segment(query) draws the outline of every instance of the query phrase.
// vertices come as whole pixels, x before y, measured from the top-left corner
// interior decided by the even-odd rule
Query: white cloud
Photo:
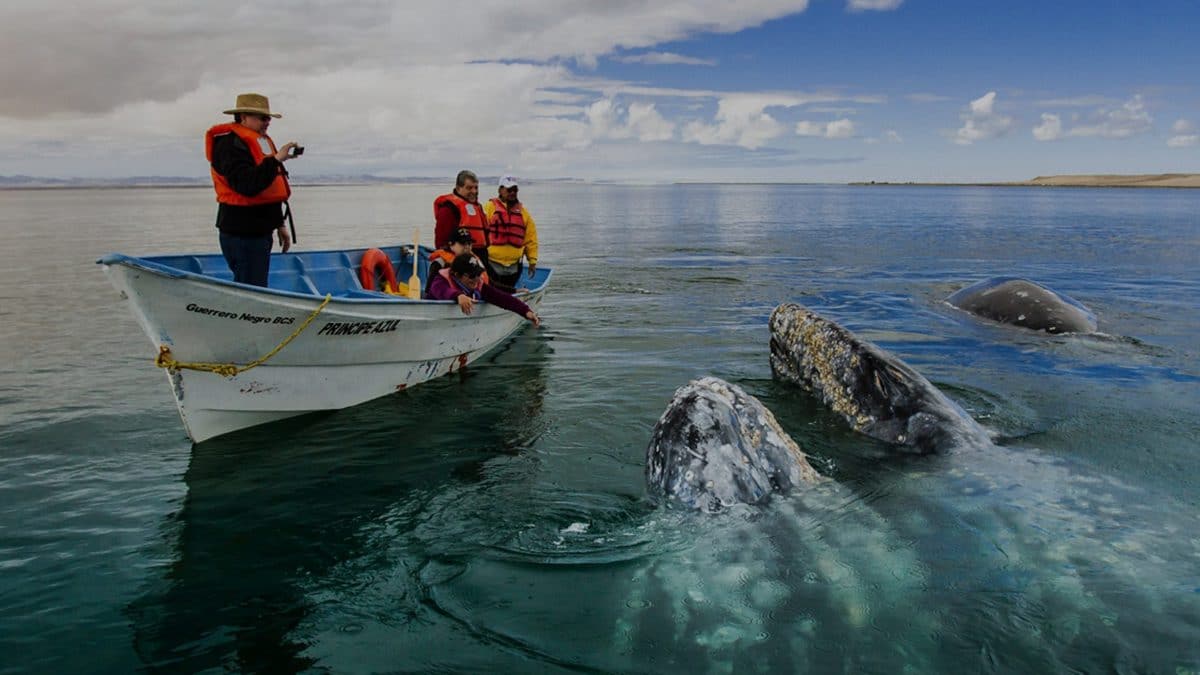
[[[821,123],[809,121],[799,121],[795,128],[795,133],[800,136],[813,137],[820,137],[825,135],[825,125]]]
[[[828,123],[826,127],[826,137],[840,139],[853,137],[855,132],[855,125],[850,119],[842,118]]]
[[[865,144],[875,145],[881,143],[902,143],[903,139],[901,135],[894,130],[888,129],[883,132],[879,137],[866,137],[862,139]]]
[[[708,111],[716,101],[716,117],[683,111],[703,140],[757,148],[787,130],[764,110],[743,109],[746,94],[725,91],[660,89],[580,73],[573,65],[617,52],[649,48],[710,33],[731,33],[806,9],[808,0],[627,0],[619,4],[531,0],[521,3],[481,0],[471,6],[471,21],[459,21],[454,9],[439,1],[315,0],[299,7],[287,0],[212,0],[204,5],[118,0],[12,0],[0,4],[0,43],[17,57],[0,61],[0,174],[41,170],[43,175],[156,174],[202,176],[208,173],[198,142],[205,126],[228,120],[220,111],[231,106],[237,92],[260,91],[283,116],[270,129],[277,142],[300,139],[310,150],[292,169],[297,174],[367,172],[396,175],[428,174],[461,165],[466,157],[517,161],[531,176],[538,168],[568,165],[599,140],[633,146],[631,153],[650,153],[635,142],[676,139],[681,121],[664,114],[663,99],[689,99]],[[857,98],[821,92],[785,95],[782,105]],[[647,61],[682,60],[663,52]],[[282,39],[263,39],[263,25]],[[53,68],[30,68],[31,63],[55,64]]]
[[[1035,104],[1042,107],[1087,107],[1111,105],[1115,103],[1114,99],[1108,97],[1097,95],[1081,95],[1083,96],[1055,98],[1036,101]]]
[[[585,114],[590,125],[597,135],[609,135],[619,124],[619,110],[612,99],[606,98],[596,101],[587,107]]]
[[[499,0],[479,0],[470,6],[470,19],[463,21],[458,9],[440,0],[411,0],[401,3],[372,0],[315,0],[298,5],[290,0],[210,0],[204,3],[148,3],[143,0],[9,0],[0,7],[0,41],[8,54],[21,56],[0,60],[0,82],[6,83],[0,101],[0,116],[29,119],[50,113],[105,113],[122,104],[145,100],[171,102],[209,83],[233,92],[243,88],[281,93],[273,84],[286,75],[306,77],[341,71],[398,71],[415,66],[445,66],[486,61],[547,63],[570,59],[586,64],[617,50],[637,50],[709,33],[732,33],[805,10],[809,0],[626,0],[620,3],[562,3],[555,0],[528,0],[517,5]]]
[[[953,100],[951,97],[942,95],[927,93],[913,93],[904,96],[907,100],[918,103],[930,103],[943,102]]]
[[[977,99],[970,102],[969,107],[970,111],[973,116],[993,116],[996,93],[992,91]]]
[[[1041,124],[1033,128],[1032,133],[1035,139],[1039,141],[1053,141],[1062,138],[1063,134],[1063,129],[1060,116],[1056,114],[1044,113],[1041,116]]]
[[[961,117],[963,124],[953,135],[953,142],[962,145],[969,145],[977,141],[996,138],[1004,135],[1010,131],[1013,125],[1013,118],[995,112],[996,91],[991,91],[981,97],[970,102],[968,111],[963,113]]]
[[[1146,108],[1140,95],[1136,95],[1117,108],[1102,108],[1088,118],[1087,123],[1071,128],[1067,135],[1081,137],[1098,137],[1112,139],[1125,138],[1147,132],[1151,129],[1153,120]]]
[[[664,118],[656,109],[654,104],[632,103],[628,106],[627,117],[627,126],[632,136],[643,142],[669,140],[673,137],[675,125]]]
[[[896,9],[901,5],[903,0],[847,0],[847,9],[854,12],[873,10],[883,11]]]
[[[786,132],[785,126],[765,111],[769,107],[793,107],[805,102],[797,97],[774,94],[747,94],[727,95],[721,98],[712,124],[696,121],[686,124],[683,130],[683,140],[707,145],[724,144],[736,145],[749,149],[756,149]]]
[[[811,104],[843,102],[865,104],[878,104],[886,102],[886,97],[881,95],[845,94],[827,90],[812,92],[785,92],[765,91],[752,94],[758,97],[768,97],[773,101],[770,105],[790,107]],[[603,89],[609,93],[617,92],[635,96],[689,98],[709,98],[718,99],[736,94],[734,92],[700,89],[684,89],[633,85],[621,82],[609,82],[605,83],[592,83],[591,86]]]
[[[1196,127],[1188,120],[1182,118],[1175,121],[1171,128],[1173,135],[1167,140],[1167,146],[1174,148],[1191,147],[1200,144],[1200,135],[1193,133]]]
[[[1151,130],[1153,121],[1140,95],[1136,95],[1120,105],[1102,107],[1089,115],[1071,114],[1071,128],[1065,128],[1061,115],[1050,113],[1042,113],[1041,118],[1042,122],[1033,129],[1033,136],[1040,141],[1052,141],[1067,137],[1121,139],[1145,133]],[[1190,129],[1188,122],[1182,119],[1177,121],[1173,127],[1175,138],[1186,137]],[[1171,142],[1186,144],[1187,140],[1175,141],[1173,137],[1167,144],[1173,147],[1181,147]],[[1059,100],[1065,105],[1067,100]]]
[[[625,139],[634,138],[642,142],[670,140],[673,136],[675,125],[664,118],[652,103],[632,103],[624,108],[609,98],[603,98],[587,107],[585,114],[591,129],[593,138]]]
[[[796,124],[795,133],[800,136],[817,137],[832,139],[841,139],[854,137],[855,126],[852,120],[843,118],[825,123],[806,121],[801,121]]]
[[[648,52],[646,53],[616,57],[614,60],[625,63],[636,63],[650,65],[688,65],[713,66],[717,65],[717,60],[686,56],[669,52]]]

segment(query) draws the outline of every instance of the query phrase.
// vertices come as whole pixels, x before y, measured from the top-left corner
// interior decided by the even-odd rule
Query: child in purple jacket
[[[427,299],[444,300],[455,300],[465,315],[471,314],[476,302],[483,301],[515,313],[529,320],[536,326],[540,326],[540,317],[526,304],[517,298],[484,282],[480,277],[484,271],[483,264],[471,253],[464,253],[456,257],[448,268],[444,267],[436,273],[430,284],[426,295]]]

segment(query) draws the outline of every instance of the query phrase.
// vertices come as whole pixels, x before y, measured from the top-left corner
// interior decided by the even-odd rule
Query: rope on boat
[[[168,345],[160,345],[159,352],[155,360],[156,367],[178,370],[184,369],[202,371],[215,373],[225,377],[231,377],[254,368],[264,363],[280,351],[303,332],[321,312],[331,300],[331,295],[327,294],[321,304],[287,337],[265,355],[243,366],[231,363],[179,362],[174,359]]]

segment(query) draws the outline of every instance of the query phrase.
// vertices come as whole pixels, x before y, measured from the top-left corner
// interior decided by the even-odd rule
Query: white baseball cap
[[[510,175],[502,176],[499,182],[499,187],[504,188],[518,187],[518,183],[516,178]]]

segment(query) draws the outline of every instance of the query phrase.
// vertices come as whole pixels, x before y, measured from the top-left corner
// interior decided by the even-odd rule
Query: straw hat
[[[256,93],[244,93],[237,96],[234,108],[225,110],[223,114],[247,113],[268,115],[274,118],[282,118],[281,114],[272,113],[269,108],[269,102],[267,97]]]

